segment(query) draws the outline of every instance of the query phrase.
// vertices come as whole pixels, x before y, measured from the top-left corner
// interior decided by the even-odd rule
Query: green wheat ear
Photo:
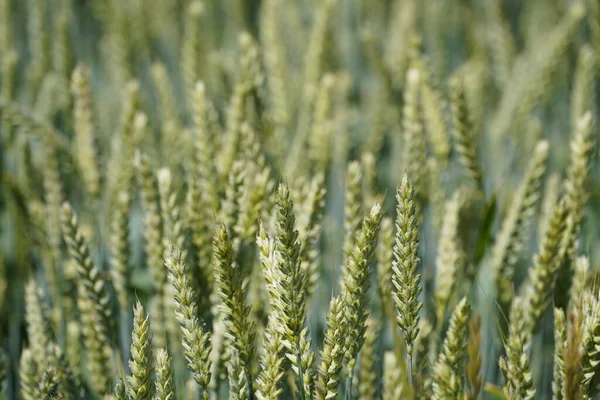
[[[528,358],[527,353],[531,343],[531,335],[524,311],[527,305],[522,297],[516,297],[513,301],[510,312],[508,336],[505,340],[504,346],[506,351],[506,357],[501,357],[499,361],[500,368],[505,378],[504,393],[507,398],[517,398],[525,400],[533,400],[536,391],[533,385],[533,380]]]
[[[155,400],[175,400],[175,393],[172,366],[172,360],[167,350],[165,349],[158,349],[155,360],[155,368],[156,372],[155,379]]]
[[[408,392],[408,379],[406,375],[404,375],[404,369],[399,365],[403,362],[398,359],[395,353],[391,351],[384,352],[383,365],[383,387],[382,400],[391,400],[409,397]]]
[[[305,369],[312,368],[312,361],[314,357],[307,353],[308,328],[304,328],[305,318],[306,294],[305,289],[308,278],[301,265],[300,254],[302,245],[298,237],[298,232],[295,228],[295,216],[293,212],[293,205],[288,187],[280,183],[276,195],[276,224],[274,244],[275,255],[278,259],[269,270],[270,276],[266,276],[267,283],[270,279],[273,285],[271,292],[274,296],[272,305],[283,322],[283,337],[282,342],[287,350],[286,355],[290,361],[298,377],[301,393],[305,396],[309,396],[312,391],[310,381],[313,372]]]
[[[211,349],[210,340],[210,333],[204,331],[201,323],[198,319],[198,308],[195,301],[196,297],[185,265],[182,260],[181,251],[170,245],[165,254],[165,265],[168,271],[169,280],[173,286],[174,296],[177,307],[175,316],[180,325],[183,338],[182,343],[188,364],[194,379],[200,387],[200,393],[203,400],[209,399],[208,391],[211,375],[211,363],[209,358]]]
[[[458,227],[460,210],[463,201],[461,192],[458,189],[446,203],[445,208],[445,215],[441,230],[436,261],[436,289],[434,298],[436,307],[436,320],[438,325],[442,325],[448,308],[453,289],[455,286],[457,275],[463,261],[463,256],[460,247],[460,239],[458,235]]]
[[[160,290],[166,281],[166,274],[163,267],[163,260],[165,240],[164,239],[164,227],[157,179],[155,175],[149,159],[147,155],[137,152],[135,158],[135,163],[137,171],[141,194],[142,204],[145,214],[145,225],[144,234],[146,238],[146,250],[148,267],[156,287]]]
[[[525,289],[525,300],[529,310],[527,315],[529,328],[532,335],[537,330],[543,313],[546,309],[551,300],[560,266],[560,243],[566,224],[566,203],[564,200],[556,205],[544,237],[542,239],[539,253],[534,256],[534,265],[529,271],[529,280]]]
[[[254,343],[255,336],[253,323],[249,319],[250,307],[245,305],[246,289],[241,272],[241,267],[233,259],[234,255],[233,244],[229,236],[227,229],[224,225],[219,225],[214,234],[214,252],[215,266],[214,264],[216,289],[221,299],[219,306],[227,330],[226,336],[235,350],[238,365],[230,366],[234,371],[234,378],[239,379],[239,374],[243,374],[246,385],[252,381],[251,377],[250,366],[255,354]]]
[[[112,380],[112,367],[110,363],[112,338],[114,334],[113,329],[113,323],[109,292],[98,268],[92,260],[88,245],[79,228],[77,217],[68,203],[64,203],[61,209],[61,221],[63,234],[71,255],[77,265],[78,289],[78,303],[81,315],[88,354],[88,361],[94,381],[94,388],[100,393],[105,394],[109,390]]]
[[[359,383],[358,388],[359,398],[367,400],[376,398],[377,390],[378,373],[376,369],[378,365],[377,344],[381,331],[381,327],[378,319],[370,317],[366,322],[365,340],[360,354],[359,379]]]
[[[567,212],[566,228],[561,240],[560,259],[561,263],[555,300],[560,307],[567,303],[566,297],[571,283],[574,263],[585,205],[588,195],[585,186],[589,171],[591,158],[594,147],[595,123],[589,110],[577,122],[570,143],[571,154],[566,180],[564,184],[564,195]]]
[[[594,379],[600,372],[600,347],[598,344],[600,340],[600,301],[598,295],[589,291],[584,294],[582,301],[583,313],[583,321],[582,328],[583,332],[581,345],[583,349],[583,354],[581,360],[581,398],[586,399],[592,399],[599,391],[599,386],[595,384]]]
[[[546,169],[545,165],[548,156],[549,144],[546,140],[538,142],[522,181],[516,193],[503,223],[495,244],[492,250],[492,267],[496,273],[496,282],[501,308],[507,311],[513,297],[513,280],[515,272],[515,265],[522,251],[522,235],[533,216],[535,207],[539,200],[542,178]]]
[[[75,135],[75,155],[81,171],[82,177],[88,193],[92,197],[97,197],[100,191],[100,171],[97,161],[97,157],[95,145],[96,136],[93,111],[94,107],[92,94],[90,86],[90,71],[86,66],[79,64],[73,72],[71,87],[74,97],[74,108],[73,115]]]
[[[46,358],[46,353],[54,336],[50,323],[48,312],[45,306],[45,301],[41,289],[33,279],[27,285],[25,289],[25,297],[27,332],[31,343],[30,347],[37,363],[42,364]]]
[[[38,366],[34,359],[31,349],[27,348],[22,351],[19,367],[20,389],[20,393],[23,399],[28,400],[34,400],[39,399],[38,386],[37,387],[38,379]]]
[[[112,218],[111,231],[109,242],[111,253],[111,257],[113,284],[119,302],[120,310],[127,310],[129,307],[129,296],[127,290],[130,274],[130,256],[129,233],[130,226],[129,221],[129,216],[132,205],[132,199],[128,191],[121,191],[117,196],[117,201]]]
[[[464,373],[466,354],[465,344],[468,325],[471,309],[465,297],[456,306],[451,316],[446,336],[438,359],[433,369],[433,398],[439,400],[453,398],[462,398],[464,390]]]
[[[341,287],[341,294],[345,303],[344,310],[348,332],[345,338],[345,359],[348,364],[348,373],[352,376],[357,354],[360,350],[364,341],[365,323],[368,315],[369,293],[372,270],[370,265],[377,243],[378,234],[382,218],[381,204],[376,203],[364,218],[351,252],[346,260],[345,273],[342,277],[344,283]]]
[[[424,136],[423,127],[423,117],[420,102],[420,97],[423,77],[420,69],[412,67],[407,73],[402,125],[405,143],[404,142],[403,168],[406,172],[414,188],[415,194],[419,201],[426,195],[426,170],[427,144]]]
[[[129,362],[129,366],[131,373],[127,378],[127,391],[130,399],[135,400],[147,400],[153,398],[153,389],[152,382],[153,370],[152,347],[149,316],[145,313],[139,300],[135,305],[133,311],[133,326],[131,350],[131,357]]]
[[[281,323],[276,316],[272,314],[269,318],[265,332],[263,354],[260,361],[261,367],[261,371],[256,380],[256,397],[260,400],[276,400],[283,391],[279,386],[280,381],[284,375],[284,363],[285,359],[282,355],[284,347],[282,342]]]
[[[553,399],[560,400],[564,399],[565,364],[564,360],[567,343],[567,324],[564,311],[556,308],[554,310],[554,338],[555,342],[554,357],[554,365],[552,387]]]
[[[423,304],[418,298],[421,291],[420,276],[417,272],[419,261],[418,252],[418,229],[416,220],[414,196],[412,187],[406,174],[396,192],[397,209],[396,232],[393,251],[394,259],[392,265],[393,274],[392,279],[395,288],[393,296],[397,312],[397,323],[403,335],[407,350],[409,374],[409,378],[412,384],[412,366],[413,344],[419,332],[419,312]]]
[[[452,114],[453,126],[453,133],[456,149],[461,163],[466,170],[470,179],[474,184],[477,190],[483,191],[483,181],[481,168],[478,161],[478,133],[473,130],[474,125],[467,104],[463,77],[459,76],[454,76],[450,82],[450,90]]]
[[[344,299],[338,296],[331,300],[330,306],[327,317],[327,328],[324,340],[324,346],[320,353],[320,362],[318,368],[315,394],[315,398],[319,400],[324,400],[334,398],[338,395],[338,387],[340,383],[340,374],[343,367],[343,361],[345,349],[342,344],[344,336],[347,332],[344,313]]]

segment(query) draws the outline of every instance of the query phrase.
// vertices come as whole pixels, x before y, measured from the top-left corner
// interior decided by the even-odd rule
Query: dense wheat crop
[[[598,165],[598,80],[600,76],[600,2],[591,0],[0,0],[0,399],[245,400],[363,400],[592,399],[600,396],[600,178]]]

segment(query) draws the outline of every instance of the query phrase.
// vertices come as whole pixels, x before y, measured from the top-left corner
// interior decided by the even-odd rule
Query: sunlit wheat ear
[[[433,398],[439,400],[453,398],[462,398],[464,391],[464,373],[466,354],[465,348],[468,323],[470,316],[471,309],[465,297],[456,305],[451,317],[445,339],[436,363],[433,369]]]
[[[97,161],[97,157],[95,145],[96,136],[93,111],[94,105],[89,81],[90,77],[90,71],[86,66],[79,64],[74,70],[71,83],[71,89],[75,98],[73,115],[75,136],[75,153],[79,166],[88,194],[93,197],[99,195],[100,185],[100,173]]]
[[[55,31],[56,38],[52,47],[52,62],[53,68],[62,79],[68,80],[74,61],[73,48],[70,33],[70,23],[73,17],[73,13],[72,6],[68,3],[64,3],[60,5],[57,17]]]
[[[53,342],[51,342],[46,349],[44,362],[38,364],[46,370],[54,369],[53,374],[57,385],[56,390],[60,398],[76,398],[81,397],[81,385],[77,377],[73,374],[68,361],[59,345]]]
[[[35,280],[31,280],[26,286],[25,291],[25,308],[26,310],[25,319],[27,323],[27,333],[31,342],[30,347],[33,355],[37,363],[42,365],[46,357],[46,353],[54,336],[50,323],[48,311],[45,305],[46,301],[40,288]]]
[[[390,400],[404,398],[408,395],[407,389],[408,385],[408,380],[404,373],[404,369],[399,365],[402,361],[397,359],[396,354],[392,351],[386,351],[383,356],[383,365],[382,400]]]
[[[414,345],[414,358],[416,361],[413,370],[414,379],[413,384],[416,393],[422,393],[421,398],[431,397],[432,393],[432,381],[431,372],[433,361],[430,356],[438,345],[435,341],[438,339],[433,327],[431,323],[426,319],[421,318],[419,324],[419,334],[416,339]]]
[[[113,283],[121,311],[129,308],[129,296],[127,290],[131,273],[130,258],[129,229],[130,229],[129,216],[132,205],[132,199],[130,195],[127,191],[120,191],[117,196],[117,202],[112,216],[111,229],[109,240],[111,255],[111,260]]]
[[[110,303],[110,298],[106,285],[97,266],[92,261],[89,248],[79,228],[76,216],[68,203],[64,203],[61,209],[61,219],[63,234],[71,255],[77,264],[78,287],[78,300],[83,326],[85,330],[84,335],[88,352],[88,360],[94,381],[94,387],[100,393],[106,393],[112,380],[112,369],[109,361],[111,353],[111,339],[114,334],[113,330],[114,325]]]
[[[423,116],[424,124],[429,142],[436,158],[441,165],[447,165],[450,149],[449,131],[445,115],[447,105],[440,92],[433,87],[429,79],[424,79],[421,89],[421,103],[423,111]]]
[[[348,332],[345,341],[345,360],[348,364],[348,372],[351,377],[356,361],[356,357],[362,346],[364,340],[365,324],[368,313],[369,295],[368,297],[372,271],[371,264],[376,245],[382,217],[381,205],[377,202],[365,217],[359,230],[352,250],[346,261],[345,273],[341,278],[344,282],[340,292],[345,303],[344,310]]]
[[[219,220],[225,225],[230,232],[229,234],[238,236],[235,230],[237,224],[240,217],[240,202],[243,196],[244,184],[247,178],[249,179],[246,172],[246,164],[240,160],[236,160],[232,164],[225,193],[224,199],[222,200]]]
[[[134,191],[133,185],[135,174],[135,166],[132,162],[136,149],[145,135],[148,127],[148,119],[145,113],[140,110],[140,89],[137,81],[133,80],[126,83],[123,89],[122,109],[116,130],[115,137],[111,144],[111,153],[110,158],[107,162],[106,171],[104,174],[107,189],[115,202],[119,192],[125,192],[132,194]]]
[[[155,400],[175,400],[175,393],[172,366],[172,359],[166,349],[159,349],[156,354],[155,361],[155,368],[156,372],[155,377]]]
[[[358,388],[359,398],[367,400],[376,398],[378,375],[376,368],[378,364],[378,359],[377,344],[381,330],[378,319],[370,317],[366,323],[365,340],[360,355],[360,362],[358,378],[359,380]]]
[[[441,231],[436,259],[436,284],[435,299],[437,323],[442,324],[445,318],[446,313],[455,283],[458,272],[463,261],[462,251],[460,248],[460,240],[458,234],[458,227],[460,210],[463,201],[461,192],[458,189],[446,203],[445,210],[445,215]]]
[[[121,378],[117,378],[116,381],[114,392],[113,396],[114,400],[128,400],[127,390],[125,384]]]
[[[282,337],[280,323],[275,315],[270,315],[265,333],[263,353],[261,357],[261,371],[257,377],[256,382],[256,397],[260,400],[277,400],[282,391],[279,384],[284,374],[284,363]]]
[[[466,101],[464,83],[462,76],[456,76],[451,79],[450,84],[451,110],[453,126],[453,135],[455,142],[455,146],[461,163],[466,170],[470,179],[478,190],[483,190],[483,181],[481,168],[478,159],[478,132],[473,132],[473,124]]]
[[[238,157],[241,149],[241,129],[243,122],[246,117],[246,103],[250,95],[260,83],[261,75],[257,68],[258,48],[252,36],[246,32],[239,34],[240,57],[239,61],[240,65],[239,73],[228,106],[227,111],[225,137],[223,139],[222,153],[217,161],[218,170],[223,180],[228,177],[234,162]]]
[[[45,28],[45,17],[48,11],[45,3],[37,0],[31,0],[27,2],[28,15],[26,28],[27,28],[28,45],[31,52],[31,58],[27,72],[27,80],[29,89],[32,91],[31,95],[35,97],[44,77],[50,66],[50,53],[49,38]]]
[[[552,387],[553,399],[562,400],[564,395],[565,367],[564,362],[565,354],[565,350],[567,343],[567,324],[564,311],[556,308],[554,310],[554,360],[553,376]]]
[[[160,62],[154,62],[151,67],[151,71],[152,81],[156,90],[158,105],[158,109],[162,127],[161,131],[162,135],[161,139],[163,144],[170,147],[175,143],[179,142],[177,135],[180,133],[176,130],[180,129],[176,103],[169,75],[167,70],[164,64]]]
[[[56,370],[53,366],[49,366],[43,371],[41,375],[41,379],[39,382],[39,394],[41,399],[48,399],[61,398],[67,395],[60,390],[58,374]]]
[[[319,80],[323,73],[323,64],[326,52],[327,34],[328,30],[332,23],[332,16],[337,0],[326,0],[321,3],[319,8],[315,11],[314,22],[304,57],[304,77],[302,91],[302,99],[300,107],[301,115],[300,126],[298,130],[307,129],[310,119],[310,111],[313,106]]]
[[[57,149],[55,145],[50,144],[48,139],[43,139],[44,147],[45,167],[42,174],[45,205],[44,215],[46,219],[46,227],[45,232],[49,241],[51,259],[47,264],[48,270],[47,277],[51,293],[56,293],[57,289],[56,275],[55,271],[61,257],[61,227],[60,212],[62,203],[64,199],[63,194],[63,184],[61,181],[60,166],[57,157]]]
[[[419,261],[418,252],[418,229],[416,220],[414,199],[412,186],[409,182],[408,178],[405,174],[396,193],[397,210],[396,231],[393,251],[394,259],[392,264],[394,292],[393,296],[397,313],[396,319],[406,344],[408,359],[409,378],[412,384],[412,358],[414,341],[418,334],[419,314],[422,304],[418,299],[421,289],[420,276],[417,272]]]
[[[254,242],[259,225],[258,221],[270,214],[272,207],[272,197],[275,187],[275,182],[272,176],[271,167],[268,165],[261,141],[257,133],[248,123],[244,123],[241,130],[242,138],[242,159],[246,173],[246,179],[244,179],[241,198],[239,200],[239,217],[234,227],[234,230],[244,245],[250,245]]]
[[[308,158],[310,162],[310,167],[315,172],[322,172],[327,171],[330,162],[332,150],[333,131],[331,117],[333,105],[332,96],[335,82],[335,76],[331,74],[327,74],[322,77],[316,96],[314,112],[311,131],[308,141]]]
[[[515,273],[515,266],[522,251],[523,233],[533,217],[536,205],[539,201],[542,178],[546,168],[545,164],[548,156],[549,144],[546,140],[538,142],[522,181],[514,197],[492,250],[492,267],[496,274],[496,284],[501,307],[505,310],[509,308],[513,295],[513,280]]]
[[[274,302],[272,306],[276,314],[283,319],[283,335],[282,342],[286,350],[286,356],[290,361],[299,381],[299,389],[308,397],[310,388],[306,387],[307,380],[313,372],[304,369],[312,366],[313,356],[306,352],[307,336],[308,328],[304,327],[305,319],[306,289],[307,276],[301,267],[300,253],[302,245],[298,238],[298,232],[295,228],[295,216],[293,212],[293,203],[287,186],[280,183],[276,195],[276,225],[273,250],[263,255],[263,266],[266,262],[267,270],[266,281]],[[270,260],[264,257],[276,257]]]
[[[560,259],[561,264],[558,281],[556,301],[559,306],[566,304],[566,297],[571,283],[575,256],[583,217],[584,207],[588,197],[585,187],[589,171],[592,152],[594,147],[595,125],[591,112],[587,111],[577,122],[570,143],[570,162],[564,187],[564,195],[567,211],[566,227],[561,240]]]
[[[318,368],[315,395],[315,399],[322,400],[333,398],[337,395],[340,382],[340,374],[343,367],[343,360],[345,351],[343,338],[347,331],[343,309],[344,305],[343,300],[339,295],[331,300],[330,307],[327,317],[327,329],[325,335],[323,348],[320,353],[320,360]]]
[[[402,112],[402,124],[404,139],[404,149],[402,166],[414,188],[415,195],[418,199],[422,199],[426,194],[425,184],[426,182],[426,149],[427,145],[423,130],[423,118],[420,103],[420,97],[422,81],[422,71],[413,67],[407,73],[404,106]]]
[[[202,71],[203,51],[203,47],[200,32],[202,28],[202,17],[205,12],[205,7],[203,1],[195,0],[188,4],[185,15],[184,24],[184,32],[182,41],[180,66],[185,87],[187,91],[187,99],[189,104],[193,104],[193,88],[199,77],[200,72]]]
[[[594,78],[594,71],[596,71],[598,63],[598,58],[597,54],[592,47],[588,45],[584,45],[579,50],[576,69],[571,97],[571,120],[574,125],[589,110],[594,110],[596,105],[595,92],[596,85]]]
[[[581,304],[581,300],[582,296],[586,289],[588,285],[591,274],[590,269],[590,262],[588,256],[579,256],[575,261],[575,267],[572,284],[570,290],[570,295],[569,297],[572,304],[572,308],[577,309]]]
[[[135,400],[147,400],[153,398],[153,384],[152,380],[153,374],[153,361],[150,325],[149,319],[139,301],[134,305],[133,316],[133,325],[131,351],[129,366],[131,373],[127,378],[127,391],[130,399]]]
[[[578,224],[582,218],[583,208],[588,196],[585,189],[585,185],[589,170],[594,141],[595,127],[595,122],[591,112],[587,111],[577,120],[570,143],[570,162],[567,174],[567,179],[565,183],[565,196],[567,200],[568,209],[574,224]]]
[[[534,264],[529,271],[529,279],[525,287],[525,303],[528,308],[526,319],[531,334],[537,331],[540,320],[550,301],[554,290],[560,265],[560,247],[561,235],[564,231],[566,223],[566,205],[564,200],[556,205],[548,227],[544,236],[541,241],[539,253],[534,256]]]
[[[530,113],[544,94],[549,84],[553,82],[551,76],[557,69],[559,62],[568,48],[569,40],[579,23],[586,13],[585,7],[581,1],[573,4],[560,20],[549,33],[543,45],[525,52],[520,56],[510,74],[500,102],[498,106],[491,124],[491,136],[495,139],[500,139],[509,132],[510,128],[521,123]]]
[[[552,173],[546,180],[544,189],[540,200],[541,204],[538,228],[539,236],[543,236],[547,227],[552,214],[553,209],[559,198],[561,193],[561,176],[557,173]]]
[[[504,393],[508,398],[517,398],[527,400],[533,400],[536,391],[533,384],[533,380],[527,355],[531,342],[531,336],[524,311],[526,305],[523,298],[516,296],[511,307],[508,335],[504,341],[506,356],[500,358],[499,363],[500,368],[505,378]]]
[[[109,382],[112,372],[110,369],[110,362],[111,350],[109,346],[109,341],[106,333],[97,322],[99,319],[95,309],[88,298],[82,285],[78,285],[77,290],[77,307],[80,311],[80,317],[81,331],[83,335],[83,343],[86,350],[86,364],[91,376],[93,377],[93,388],[99,393],[104,393],[108,390]]]
[[[210,333],[206,332],[198,318],[198,310],[195,300],[196,296],[192,287],[186,266],[182,263],[181,251],[169,246],[165,255],[165,265],[168,271],[169,280],[173,286],[175,299],[177,306],[175,316],[179,322],[183,337],[182,343],[188,366],[195,380],[200,387],[200,393],[203,400],[208,400],[208,387],[211,376],[211,364],[209,358],[211,348],[210,341]]]
[[[287,66],[285,62],[285,44],[281,35],[284,25],[280,18],[283,2],[280,0],[267,0],[261,10],[261,42],[264,55],[264,60],[266,72],[266,78],[270,101],[270,116],[275,126],[275,130],[280,131],[286,127],[291,112],[290,107],[289,95],[286,90],[285,84],[286,80]],[[273,139],[280,138],[279,134],[275,134]]]
[[[297,226],[302,246],[300,254],[301,266],[307,276],[306,290],[309,297],[314,293],[317,288],[320,275],[321,258],[319,240],[321,236],[323,220],[325,209],[326,184],[324,173],[317,173],[305,186],[302,195],[304,201],[300,204],[297,222]]]
[[[600,373],[600,337],[600,302],[598,292],[594,293],[586,291],[582,300],[582,314],[583,318],[582,325],[582,341],[581,346],[583,350],[583,354],[581,358],[581,398],[586,399],[590,399],[598,393],[600,389],[594,378]]]
[[[221,300],[219,307],[227,330],[226,337],[235,350],[238,365],[235,366],[235,378],[239,379],[238,374],[243,374],[246,384],[252,381],[250,371],[250,364],[255,355],[254,342],[255,336],[253,323],[249,319],[250,307],[245,305],[246,287],[238,264],[234,262],[233,245],[224,224],[215,229],[213,251],[215,263],[214,267],[216,288]]]
[[[131,80],[124,85],[123,92],[123,104],[119,122],[119,136],[121,136],[121,140],[124,145],[131,145],[135,136],[136,130],[140,125],[144,125],[147,121],[141,121],[139,118],[145,118],[145,114],[140,114],[140,104],[141,100],[140,95],[140,86],[137,80]],[[132,160],[128,160],[129,163]]]
[[[137,152],[135,158],[135,162],[141,195],[142,204],[145,214],[145,224],[144,235],[146,239],[145,248],[147,255],[147,262],[149,271],[157,288],[161,288],[166,281],[166,272],[163,266],[163,257],[165,248],[164,229],[157,179],[150,163],[150,159],[144,154]]]
[[[347,259],[352,251],[356,234],[361,225],[364,206],[364,202],[362,186],[362,168],[360,162],[356,161],[349,164],[346,171],[345,193],[344,212],[344,232],[345,234],[343,247],[344,251],[344,259]]]
[[[38,378],[38,366],[34,359],[31,349],[26,348],[22,351],[19,367],[20,388],[19,392],[23,399],[28,400],[34,400],[39,399]]]
[[[250,398],[249,391],[249,383],[247,379],[248,377],[240,361],[237,351],[234,348],[231,352],[230,358],[228,362],[229,390],[230,399],[235,400],[247,400]]]
[[[191,240],[196,249],[196,265],[191,268],[198,281],[203,283],[208,294],[213,292],[213,282],[214,278],[211,265],[212,249],[212,231],[216,216],[219,211],[220,205],[218,181],[214,160],[217,145],[215,136],[207,121],[208,117],[206,90],[204,83],[200,81],[194,85],[192,114],[194,125],[193,133],[194,151],[188,176],[188,187],[184,220],[190,233]]]
[[[492,64],[493,78],[498,86],[506,83],[509,78],[516,54],[516,50],[514,40],[508,24],[500,6],[500,2],[495,1],[491,3],[488,29],[486,32],[490,48],[490,53]]]
[[[174,186],[173,175],[169,168],[162,168],[157,171],[157,179],[159,194],[161,213],[163,224],[165,248],[171,241],[176,247],[184,249],[185,236],[183,222],[181,216],[181,212],[178,200],[177,190]],[[187,256],[186,252],[182,249],[184,261]]]
[[[279,315],[282,309],[276,305],[270,308],[269,317],[265,333],[263,354],[261,358],[261,371],[257,378],[257,389],[256,396],[260,399],[277,399],[282,390],[279,384],[285,372],[285,366],[286,358],[284,354],[285,347],[283,343],[284,337],[284,330],[283,319]],[[267,235],[265,228],[261,225],[256,240],[258,248],[267,295],[270,304],[276,304],[281,289],[279,276],[280,272],[278,264],[282,261],[275,245],[275,240]]]

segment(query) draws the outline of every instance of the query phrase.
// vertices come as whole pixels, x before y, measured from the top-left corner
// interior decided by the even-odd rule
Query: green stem
[[[347,400],[351,400],[352,398],[352,388],[354,371],[352,369],[348,371],[348,378],[346,383],[345,398]]]
[[[413,377],[412,357],[412,354],[408,354],[407,357],[408,371],[409,385],[414,388]]]

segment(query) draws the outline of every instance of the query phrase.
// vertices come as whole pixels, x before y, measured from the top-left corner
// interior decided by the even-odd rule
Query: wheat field
[[[598,79],[600,75],[600,1],[589,0],[0,0],[0,398],[31,400],[49,399],[188,400],[372,400],[518,400],[539,399],[572,400],[600,398],[600,171],[598,167]]]

